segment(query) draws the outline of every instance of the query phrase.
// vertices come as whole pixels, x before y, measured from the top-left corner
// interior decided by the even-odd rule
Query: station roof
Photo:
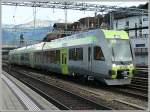
[[[115,6],[103,5],[95,4],[83,3],[83,1],[81,0],[75,0],[77,1],[70,0],[72,1],[68,0],[54,0],[56,1],[52,0],[0,0],[2,1],[2,5],[19,6],[35,7],[48,8],[66,9],[76,10],[85,11],[89,11],[104,12],[109,13],[107,12],[118,11],[123,13],[125,12],[135,14],[139,14],[143,13],[147,14],[148,12],[147,10],[141,9],[136,7],[136,8],[123,7]],[[84,0],[84,2],[92,2],[89,0]]]

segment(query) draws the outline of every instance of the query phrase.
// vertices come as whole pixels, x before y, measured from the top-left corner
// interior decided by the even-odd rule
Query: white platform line
[[[9,88],[13,88],[12,89],[15,93],[26,106],[27,107],[29,111],[40,111],[40,109],[30,98],[19,89],[16,85],[3,74],[2,73],[1,78],[11,87]]]

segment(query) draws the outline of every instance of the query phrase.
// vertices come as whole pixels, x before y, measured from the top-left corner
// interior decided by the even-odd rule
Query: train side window
[[[64,64],[64,55],[62,53],[62,64]]]
[[[88,61],[92,60],[91,59],[91,47],[88,47]]]
[[[24,58],[23,54],[21,54],[21,55],[21,59],[23,62]]]
[[[29,53],[25,53],[24,56],[24,60],[28,62],[29,60]]]
[[[75,61],[79,60],[83,60],[83,48],[73,48],[69,49],[69,60],[74,60]]]
[[[102,48],[98,46],[94,46],[94,60],[100,60],[104,61],[105,59],[103,53],[101,49]]]
[[[66,56],[64,59],[64,64],[68,63],[67,62]]]
[[[60,62],[60,50],[56,50],[56,63],[59,64]]]
[[[69,48],[69,60],[74,60],[75,58],[75,48],[71,48],[70,50]]]
[[[83,60],[83,48],[76,48],[76,60]]]
[[[35,58],[35,62],[38,63],[38,58],[37,60],[38,56],[37,58],[37,53],[36,51],[34,56]]]

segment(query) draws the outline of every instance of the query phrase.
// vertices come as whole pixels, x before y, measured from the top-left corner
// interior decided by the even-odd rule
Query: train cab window
[[[103,53],[101,49],[101,47],[97,46],[95,46],[94,49],[94,60],[100,60],[104,61],[105,59]]]

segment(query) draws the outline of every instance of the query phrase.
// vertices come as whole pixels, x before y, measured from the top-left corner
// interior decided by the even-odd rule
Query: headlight
[[[116,66],[116,64],[112,64],[112,67],[115,68]]]
[[[133,67],[133,64],[130,64],[130,67]]]

